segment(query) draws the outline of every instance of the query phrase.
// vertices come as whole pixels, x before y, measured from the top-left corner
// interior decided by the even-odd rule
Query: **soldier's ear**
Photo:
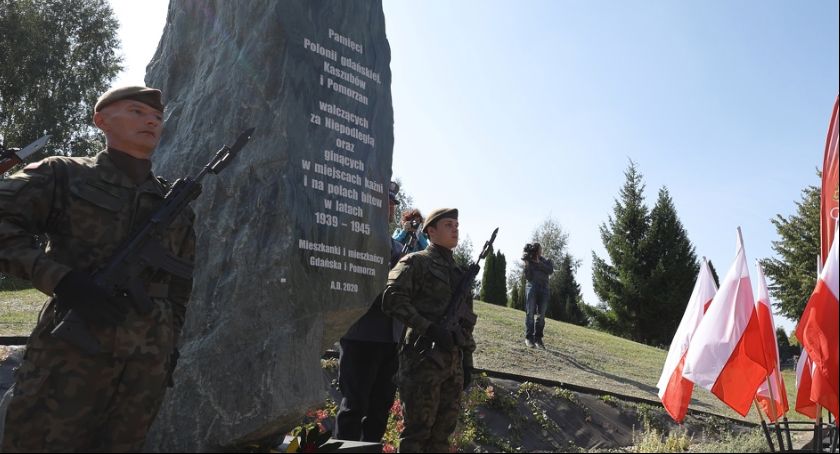
[[[107,127],[107,117],[100,111],[94,113],[93,118],[93,122],[96,127],[105,132]]]

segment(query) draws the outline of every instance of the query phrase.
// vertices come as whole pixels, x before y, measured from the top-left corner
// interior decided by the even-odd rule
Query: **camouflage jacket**
[[[446,314],[451,297],[464,273],[455,263],[451,251],[432,243],[427,249],[404,256],[390,272],[382,303],[384,312],[407,325],[408,329],[404,342],[412,345],[416,338],[425,333],[430,325],[442,321]],[[463,328],[467,342],[462,347],[466,365],[472,367],[472,354],[476,348],[472,333],[473,327]],[[468,304],[472,311],[472,294],[467,294]]]
[[[56,285],[72,269],[92,273],[102,266],[135,229],[144,223],[164,198],[169,186],[165,181],[151,175],[139,185],[134,183],[114,165],[106,150],[91,158],[52,157],[30,165],[8,178],[0,181],[0,272],[30,280],[37,289],[51,296]],[[162,271],[154,271],[144,276],[149,294],[160,310],[165,310],[167,322],[171,321],[175,337],[183,324],[193,280],[178,278]],[[190,210],[185,210],[161,240],[164,247],[176,256],[192,262],[194,258],[195,236],[192,228],[194,216]],[[105,345],[115,341],[111,339],[114,329],[102,329],[110,333],[95,333]],[[137,325],[139,315],[130,312],[126,326]],[[46,240],[46,248],[39,247],[34,240],[35,234]]]

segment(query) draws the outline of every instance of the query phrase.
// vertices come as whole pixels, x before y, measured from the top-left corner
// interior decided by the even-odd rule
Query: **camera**
[[[524,247],[523,251],[523,255],[522,260],[532,260],[536,259],[537,252],[539,251],[540,247],[539,243],[527,243]]]
[[[415,219],[414,219],[410,221],[410,225],[413,230],[417,230],[420,227],[421,223],[419,220]]]

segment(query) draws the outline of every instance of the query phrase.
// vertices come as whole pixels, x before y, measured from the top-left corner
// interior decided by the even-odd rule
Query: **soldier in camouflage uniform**
[[[462,327],[466,340],[465,345],[456,345],[452,333],[439,324],[444,318],[452,296],[464,272],[455,264],[452,251],[458,244],[458,209],[437,209],[430,214],[423,227],[432,244],[426,249],[406,256],[391,270],[383,299],[383,312],[406,324],[408,329],[403,340],[399,356],[399,370],[397,376],[404,418],[404,429],[400,436],[400,452],[449,452],[448,438],[454,431],[460,406],[460,395],[470,382],[473,364],[471,355],[475,349],[471,326]],[[418,340],[422,336],[435,343],[435,349],[444,353],[442,367],[419,353]],[[468,293],[468,305],[472,311],[472,295]]]
[[[37,289],[55,298],[50,299],[29,339],[23,363],[16,373],[15,391],[7,413],[3,442],[4,452],[96,451],[121,452],[142,450],[147,431],[160,406],[177,352],[175,348],[193,282],[161,271],[148,272],[143,280],[154,304],[151,313],[140,315],[125,297],[112,298],[92,280],[92,275],[162,201],[170,185],[152,174],[150,159],[162,133],[161,91],[145,87],[126,87],[105,92],[95,106],[94,124],[104,132],[108,148],[92,158],[51,157],[30,165],[0,183],[0,271],[30,280]],[[84,319],[104,352],[91,356],[49,333],[70,308]],[[169,252],[192,263],[194,251],[193,213],[184,211],[160,241]],[[44,235],[46,250],[37,247],[32,235]]]

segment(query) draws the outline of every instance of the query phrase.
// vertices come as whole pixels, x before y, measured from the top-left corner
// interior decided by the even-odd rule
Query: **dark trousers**
[[[545,323],[545,317],[549,301],[549,289],[547,285],[535,285],[530,283],[526,283],[526,299],[525,310],[526,314],[525,329],[525,338],[534,341],[542,341]]]
[[[393,379],[398,367],[397,344],[393,343],[348,340],[341,338],[340,343],[339,372],[339,388],[343,396],[336,418],[336,439],[372,442],[380,442],[386,429],[390,409],[394,401],[396,389]]]

